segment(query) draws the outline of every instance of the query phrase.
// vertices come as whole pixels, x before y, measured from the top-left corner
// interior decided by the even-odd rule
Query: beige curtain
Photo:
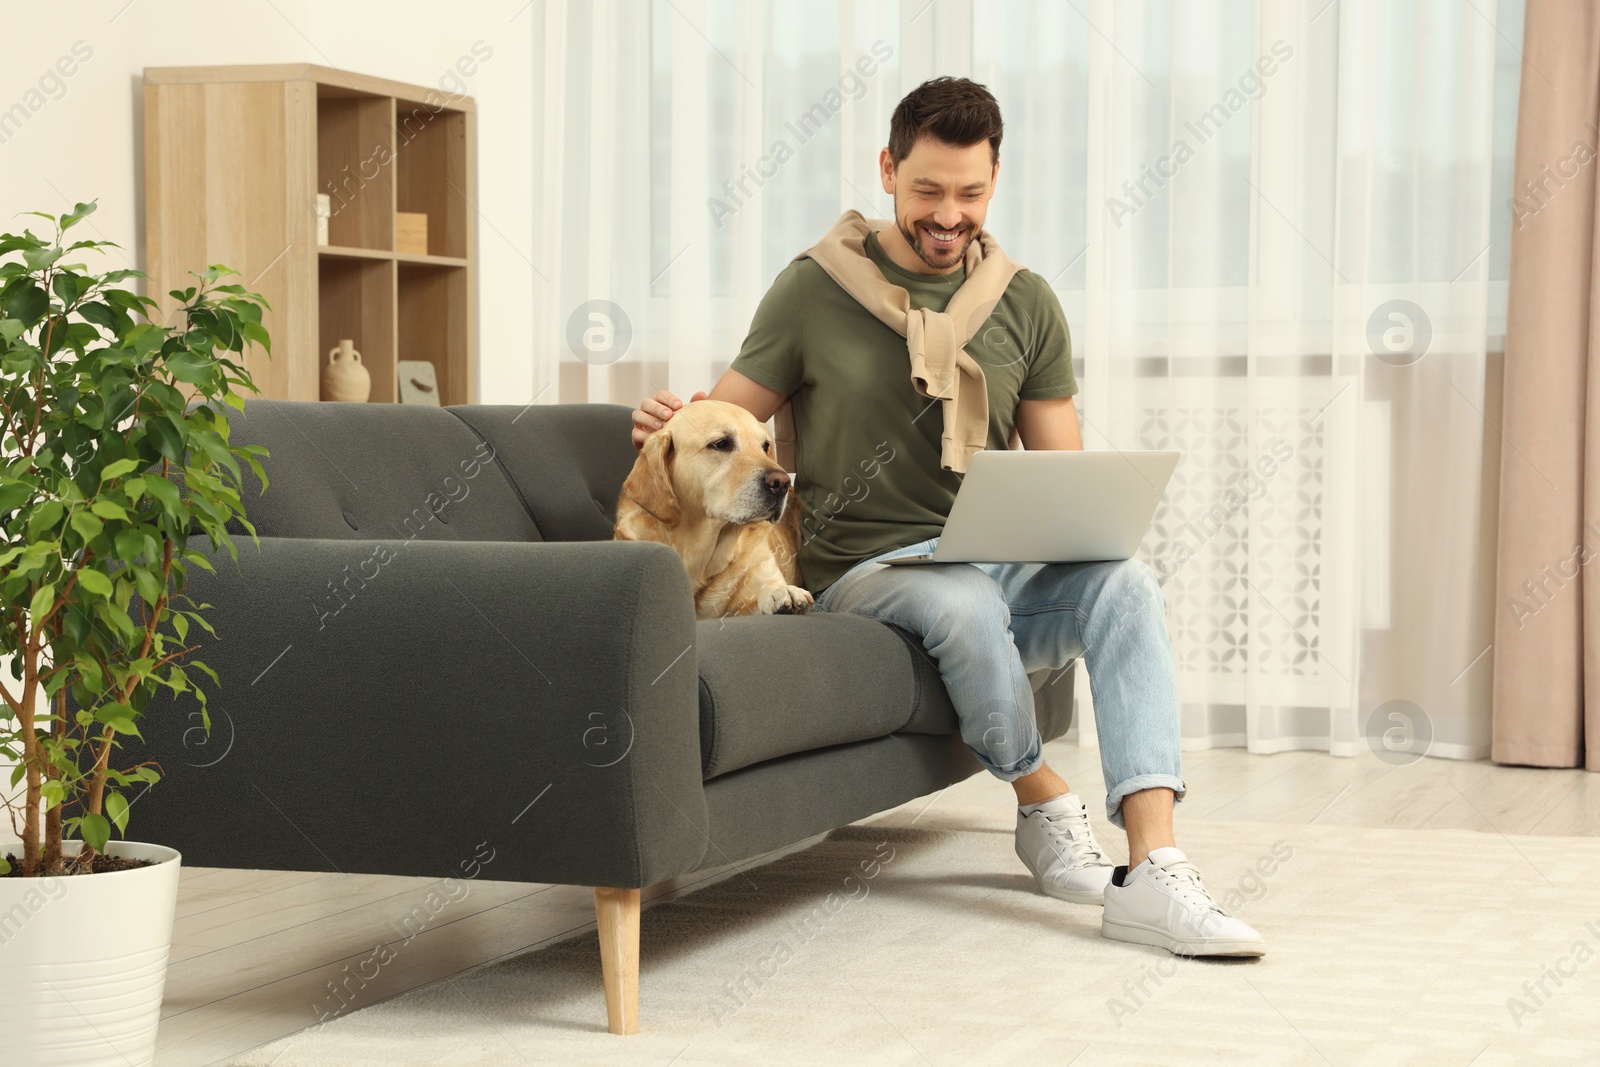
[[[1600,579],[1600,540],[1600,348],[1595,330],[1597,229],[1597,124],[1600,120],[1600,9],[1590,0],[1527,0],[1515,162],[1504,384],[1492,754],[1496,762],[1600,770]]]

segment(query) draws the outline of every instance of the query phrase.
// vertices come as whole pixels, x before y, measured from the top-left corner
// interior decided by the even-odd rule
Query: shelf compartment
[[[352,339],[372,380],[369,402],[397,402],[396,364],[396,264],[391,260],[327,257],[319,261],[319,315],[318,384],[330,351],[344,338]]]
[[[458,259],[467,256],[467,236],[471,207],[467,200],[467,115],[451,108],[436,110],[421,102],[395,99],[396,211],[421,212],[428,215],[428,255]]]
[[[468,403],[469,377],[469,356],[472,346],[467,268],[463,267],[403,262],[397,263],[399,340],[398,360],[427,360],[434,364],[442,405]]]
[[[394,247],[395,173],[393,126],[394,100],[356,93],[334,93],[320,86],[317,99],[317,192],[330,196],[329,246],[392,251]]]

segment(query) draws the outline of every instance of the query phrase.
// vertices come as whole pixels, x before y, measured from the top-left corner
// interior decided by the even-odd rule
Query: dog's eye
[[[770,441],[766,442],[763,442],[763,449],[764,453],[770,453],[771,449]]]
[[[721,451],[728,451],[732,449],[733,443],[731,439],[725,437],[713,441],[708,444],[708,447]]]

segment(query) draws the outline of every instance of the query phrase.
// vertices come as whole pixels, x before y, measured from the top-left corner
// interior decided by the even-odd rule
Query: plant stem
[[[62,874],[62,827],[61,822],[62,804],[58,803],[45,813],[44,841],[41,861],[45,875]],[[64,740],[66,732],[66,687],[59,690],[59,712],[52,724],[52,732],[57,741]],[[47,777],[54,777],[53,768],[46,771]]]
[[[104,791],[108,776],[109,760],[114,741],[114,730],[107,726],[98,743],[97,759],[92,772],[84,809],[87,814],[103,814]],[[140,659],[147,655],[153,642],[155,628],[167,601],[167,582],[170,576],[173,543],[170,538],[164,538],[162,590],[151,612],[143,643],[138,655]],[[85,841],[77,861],[80,866],[93,858],[95,850]],[[121,692],[120,700],[126,702],[137,683],[134,679]],[[163,477],[166,473],[168,461],[163,458]]]
[[[27,782],[23,834],[23,876],[30,877],[37,874],[40,860],[39,848],[40,844],[39,807],[41,796],[41,767],[42,757],[34,726],[37,679],[37,653],[35,635],[29,635],[24,647],[24,669],[22,701],[17,715],[19,731],[23,740],[25,774]]]

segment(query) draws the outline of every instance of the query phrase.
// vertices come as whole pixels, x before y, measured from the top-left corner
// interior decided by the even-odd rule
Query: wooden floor
[[[441,884],[430,879],[192,868],[183,873],[156,1063],[162,1067],[223,1063],[239,1052],[314,1024],[325,1015],[351,1011],[594,925],[593,892],[583,887],[476,881],[423,925],[403,925]],[[1524,769],[1435,759],[1395,767],[1369,755],[1351,760],[1304,752],[1255,757],[1235,748],[1185,753],[1184,774],[1190,795],[1179,805],[1178,840],[1185,820],[1208,819],[1411,828],[1459,828],[1500,835],[1600,835],[1600,773]],[[1013,803],[1009,786],[980,774],[944,791],[874,817],[870,822],[957,826],[972,812]],[[1045,748],[1050,764],[1100,812],[1103,789],[1096,751],[1058,740]],[[735,872],[729,867],[652,887],[644,899],[660,901]],[[379,975],[348,1005],[333,996],[329,983],[364,969]],[[1108,851],[1125,856],[1121,835],[1096,815],[1099,836]],[[393,958],[379,969],[370,963],[381,944]],[[603,994],[596,984],[595,1018],[604,1023]]]

